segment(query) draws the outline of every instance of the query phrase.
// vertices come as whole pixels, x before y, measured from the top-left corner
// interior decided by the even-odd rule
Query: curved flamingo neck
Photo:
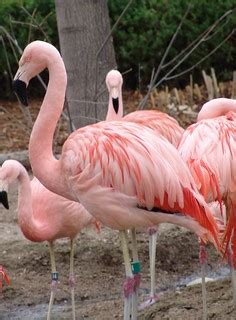
[[[9,178],[7,183],[10,184],[16,181],[18,182],[18,210],[17,208],[18,216],[18,222],[22,231],[26,238],[33,240],[33,235],[37,226],[33,216],[32,199],[32,195],[30,181],[28,174],[25,168],[21,164],[14,160],[8,160],[5,164],[3,169],[6,172],[10,171],[7,175]]]
[[[121,88],[119,88],[119,92],[118,97],[119,105],[118,112],[115,111],[113,106],[112,97],[110,93],[109,94],[108,113],[107,111],[106,121],[118,121],[122,119],[123,117],[123,102]]]
[[[204,119],[209,119],[214,118],[225,115],[229,112],[236,112],[236,100],[224,98],[217,98],[219,99],[214,99],[204,104],[198,115],[197,121],[200,121]]]
[[[48,189],[61,195],[66,195],[64,189],[65,188],[62,174],[61,173],[60,161],[55,158],[53,154],[53,138],[57,123],[62,112],[64,102],[67,79],[66,73],[63,61],[59,54],[48,58],[49,81],[47,91],[31,134],[29,145],[29,156],[33,172],[40,182]]]

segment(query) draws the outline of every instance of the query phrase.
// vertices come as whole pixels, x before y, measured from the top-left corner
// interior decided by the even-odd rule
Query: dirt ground
[[[0,264],[4,266],[11,279],[11,286],[3,286],[3,291],[0,297],[0,320],[17,319],[32,320],[46,319],[47,309],[50,293],[50,267],[47,243],[32,243],[24,238],[17,224],[17,185],[9,191],[10,210],[5,210],[0,204]],[[75,258],[76,288],[76,316],[78,320],[87,319],[91,320],[122,319],[123,315],[122,285],[124,278],[124,268],[118,233],[103,227],[99,234],[93,229],[84,230],[78,237]],[[200,268],[198,258],[198,243],[196,237],[188,231],[174,226],[162,225],[159,229],[156,263],[156,289],[160,296],[159,302],[139,313],[139,319],[187,319],[202,319],[201,285],[190,286],[186,285],[190,280],[200,277]],[[232,304],[232,292],[228,267],[221,263],[213,247],[208,247],[208,276],[217,277],[216,281],[207,283],[207,300],[209,319],[236,319]],[[69,242],[64,238],[56,243],[56,260],[60,280],[53,309],[53,319],[71,319],[71,307],[70,292],[68,284],[69,262]],[[6,116],[6,112],[1,108],[0,112],[0,125],[4,124],[1,141],[1,152],[6,152],[14,147],[16,142],[20,144],[18,150],[23,149],[27,141],[22,142],[23,130],[20,126],[17,132],[15,123],[1,121]],[[138,236],[139,251],[142,268],[142,277],[139,295],[142,302],[149,293],[150,281],[148,267],[149,259],[147,233],[139,231]],[[64,135],[62,131],[60,138],[63,144]],[[13,141],[11,146],[4,140]],[[6,109],[6,104],[0,103]],[[10,104],[13,109],[17,106]]]

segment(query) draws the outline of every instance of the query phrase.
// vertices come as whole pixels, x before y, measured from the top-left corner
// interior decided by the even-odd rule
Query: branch
[[[192,4],[191,2],[190,2],[177,28],[168,45],[166,49],[155,74],[151,79],[151,82],[150,80],[148,91],[146,95],[140,103],[139,105],[139,109],[143,109],[146,103],[153,88],[153,86],[159,75],[163,64],[164,64],[166,58],[171,48],[171,47],[175,40],[180,30],[185,19],[191,8]]]
[[[165,77],[164,81],[165,80],[170,80],[176,78],[185,74],[192,70],[197,66],[207,59],[210,56],[218,50],[231,36],[235,33],[236,29],[233,29],[223,41],[219,44],[211,51],[204,57],[197,62],[196,64],[185,70],[175,75],[169,77]]]
[[[48,18],[49,17],[52,15],[52,12],[50,12],[41,20],[41,23],[39,24],[41,27]]]
[[[213,37],[214,35],[218,33],[221,28],[229,21],[229,15],[232,14],[233,10],[230,10],[225,13],[218,19],[209,27],[204,31],[192,42],[183,50],[176,56],[168,62],[162,66],[162,70],[163,69],[169,66],[177,60],[187,51],[193,46],[197,43],[200,45],[202,43],[202,39],[204,39],[204,41],[206,41]],[[211,31],[213,31],[222,20],[224,19],[227,18],[226,22],[219,27],[215,32],[213,32],[211,36],[206,37],[206,35],[209,35]],[[196,45],[195,49],[197,47]]]
[[[84,103],[95,104],[96,106],[97,102],[96,101],[86,100],[71,99],[68,99],[68,102],[75,102]],[[107,102],[99,102],[99,104],[107,105]]]
[[[47,42],[50,42],[47,35],[44,31],[41,26],[36,20],[33,16],[34,15],[30,14],[26,8],[22,6],[21,9],[30,17],[32,22],[35,23],[35,24],[44,36],[44,37]]]
[[[233,10],[230,10],[225,13],[210,26],[206,31],[202,33],[203,35],[197,43],[196,42],[196,41],[192,43],[187,49],[191,48],[182,59],[181,59],[157,82],[154,86],[154,82],[150,83],[151,87],[143,99],[140,104],[140,108],[143,108],[147,101],[151,91],[156,88],[164,81],[168,79],[170,79],[169,75],[181,65],[192,53],[200,44],[208,40],[210,34],[218,24],[230,14],[232,14]],[[219,47],[220,46],[215,47],[218,48],[215,50],[213,49],[211,54],[215,52]],[[234,32],[234,31],[229,35],[231,36]],[[179,53],[178,58],[181,56]],[[192,46],[193,43],[195,43],[196,44]],[[171,60],[173,61],[175,58]],[[228,35],[227,38],[228,40]]]
[[[85,116],[79,115],[77,116],[75,116],[74,119],[82,118],[85,119],[91,120],[95,122],[96,124],[96,122],[100,122],[104,120],[98,118]]]
[[[30,43],[32,28],[32,22],[33,20],[37,9],[35,8],[32,14],[31,20],[31,24],[29,25],[28,38],[27,43]]]
[[[29,22],[24,22],[15,20],[11,20],[12,23],[14,24],[18,24],[32,27],[37,28],[38,28],[38,26],[33,24]]]
[[[0,30],[2,30],[7,37],[15,46],[18,50],[21,55],[23,52],[23,51],[18,44],[17,40],[11,36],[9,32],[2,26],[0,26]]]
[[[0,36],[3,46],[5,59],[6,59],[7,66],[11,79],[12,80],[13,80],[13,76],[10,63],[8,57],[6,48],[5,43],[5,42],[2,36]]]

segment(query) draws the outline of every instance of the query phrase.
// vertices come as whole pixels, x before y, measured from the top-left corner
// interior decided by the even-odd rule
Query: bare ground
[[[46,319],[47,305],[49,300],[50,280],[50,271],[49,256],[46,244],[32,243],[24,238],[18,227],[16,212],[17,189],[16,187],[9,193],[10,205],[10,211],[0,208],[0,241],[1,263],[6,269],[12,281],[11,286],[4,286],[0,306],[0,319]],[[99,235],[95,230],[85,230],[78,238],[75,258],[76,286],[76,305],[77,319],[122,319],[122,282],[124,278],[124,269],[118,236],[117,232],[104,228]],[[187,287],[180,282],[185,278],[200,273],[198,259],[198,246],[196,237],[184,229],[162,225],[157,246],[157,264],[156,268],[157,292],[162,292],[160,299],[157,303],[139,314],[139,319],[201,319],[201,289],[199,285],[192,287]],[[70,293],[68,283],[69,259],[69,243],[65,240],[57,241],[56,252],[57,267],[60,274],[60,279],[53,311],[54,319],[71,319],[70,306]],[[232,306],[232,293],[228,275],[225,279],[207,284],[208,294],[209,319],[235,319]],[[144,299],[149,291],[148,256],[148,236],[143,232],[138,233],[140,258],[142,265],[142,279],[140,291],[140,300]],[[208,271],[216,270],[222,266],[213,248],[209,248]]]
[[[0,320],[17,319],[31,320],[46,319],[47,309],[50,293],[50,271],[49,256],[46,243],[32,243],[23,237],[17,224],[17,190],[16,185],[9,193],[10,207],[8,211],[0,207],[0,262],[6,269],[11,279],[11,286],[3,286],[3,292],[0,298]],[[122,319],[123,314],[122,295],[122,283],[124,279],[124,269],[118,233],[103,227],[99,235],[95,230],[84,230],[78,238],[75,258],[76,288],[76,313],[77,319]],[[139,313],[139,319],[190,319],[202,319],[201,287],[197,285],[193,287],[188,287],[184,284],[191,278],[201,273],[198,260],[198,245],[196,237],[184,229],[162,225],[159,231],[159,237],[157,247],[156,277],[157,291],[161,293],[159,301],[148,309]],[[67,239],[56,242],[56,256],[57,266],[60,276],[60,280],[53,309],[53,319],[71,319],[70,293],[68,284],[69,262],[69,245]],[[232,291],[228,271],[226,268],[226,276],[222,279],[207,284],[209,319],[236,319],[232,304]],[[23,138],[24,129],[19,126],[16,131],[16,124],[2,119],[6,119],[6,112],[0,110],[1,114],[0,123],[3,127],[4,139],[1,139],[1,152],[23,149],[27,143],[27,138]],[[141,231],[138,235],[140,259],[142,266],[142,278],[140,292],[140,302],[146,297],[149,291],[148,255],[148,235]],[[208,273],[220,271],[222,264],[214,249],[209,246]],[[65,133],[59,135],[62,144]],[[11,112],[17,107],[10,104]],[[11,142],[10,146],[6,141]]]

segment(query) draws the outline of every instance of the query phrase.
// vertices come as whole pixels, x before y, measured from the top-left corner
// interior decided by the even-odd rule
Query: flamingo
[[[143,125],[150,128],[155,132],[157,136],[161,136],[166,138],[170,143],[176,147],[178,147],[180,141],[185,130],[178,124],[177,120],[165,113],[158,110],[137,110],[128,114],[123,117],[123,108],[122,89],[123,79],[121,73],[117,70],[110,70],[106,77],[106,83],[109,94],[108,112],[105,120],[111,121],[116,120],[121,120],[138,123],[138,124]]]
[[[58,273],[56,269],[54,250],[54,243],[56,239],[63,238],[70,238],[70,270],[69,283],[71,288],[72,308],[73,319],[75,320],[75,298],[74,289],[75,285],[74,274],[74,259],[75,239],[79,232],[84,228],[96,222],[94,219],[81,204],[66,199],[48,190],[35,178],[30,181],[27,171],[17,160],[6,160],[0,169],[0,182],[2,198],[2,202],[5,207],[9,209],[7,198],[7,191],[9,186],[16,181],[18,182],[19,195],[18,200],[18,222],[22,232],[27,239],[34,242],[40,242],[47,241],[49,245],[49,249],[52,273],[51,292],[47,318],[49,320],[51,317],[51,312],[58,280]]]
[[[111,70],[107,73],[106,80],[106,85],[109,93],[109,97],[108,112],[106,118],[107,121],[111,121],[120,120],[134,122],[149,128],[152,129],[157,136],[161,136],[165,138],[173,145],[177,148],[180,141],[182,137],[184,130],[173,117],[169,116],[167,113],[161,112],[157,110],[138,110],[128,114],[123,117],[123,103],[122,92],[123,78],[121,74],[118,70]],[[157,231],[156,227],[153,226],[148,230],[149,236],[150,269],[151,284],[150,295],[149,299],[140,306],[140,310],[154,303],[158,299],[158,295],[155,294],[155,259],[156,253]]]
[[[46,68],[50,71],[48,88],[37,118],[32,129],[29,145],[29,155],[33,173],[47,189],[73,201],[78,201],[98,220],[103,224],[113,229],[119,230],[125,263],[126,277],[124,288],[125,303],[124,308],[124,320],[130,319],[130,299],[133,293],[131,284],[133,280],[128,251],[125,230],[134,228],[147,227],[165,222],[184,226],[194,232],[205,242],[211,241],[220,251],[220,245],[218,239],[218,228],[205,201],[198,191],[189,170],[176,149],[168,141],[158,137],[148,128],[142,127],[134,123],[122,121],[102,122],[81,128],[70,134],[63,146],[61,155],[59,159],[55,158],[52,151],[53,136],[57,122],[61,114],[64,102],[67,78],[64,63],[57,49],[52,45],[42,41],[34,41],[26,47],[19,62],[19,68],[14,78],[13,86],[23,104],[27,105],[26,88],[31,78]],[[137,318],[136,312],[132,311],[132,319]]]
[[[198,115],[197,123],[188,127],[185,132],[179,146],[179,151],[182,157],[188,165],[191,171],[199,190],[203,195],[207,202],[216,200],[225,202],[227,218],[223,240],[225,248],[229,252],[228,246],[231,240],[232,245],[232,256],[231,269],[233,288],[233,299],[235,307],[236,305],[236,288],[235,275],[236,261],[235,257],[236,249],[236,216],[234,212],[236,208],[236,181],[235,176],[236,150],[235,146],[236,142],[236,101],[231,99],[222,98],[218,98],[205,103]]]

